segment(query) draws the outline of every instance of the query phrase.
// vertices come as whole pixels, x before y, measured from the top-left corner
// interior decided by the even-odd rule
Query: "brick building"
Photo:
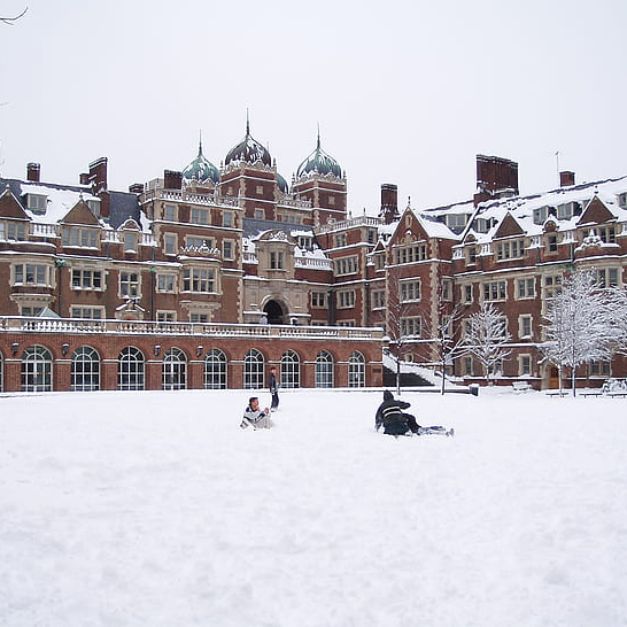
[[[382,327],[395,345],[402,339],[402,358],[438,367],[439,330],[456,305],[463,307],[463,317],[450,334],[463,334],[465,319],[487,300],[507,314],[513,353],[502,367],[502,382],[525,378],[538,388],[554,385],[554,372],[539,365],[542,313],[552,291],[572,267],[594,267],[603,283],[623,285],[627,240],[627,178],[576,185],[573,172],[562,173],[562,186],[544,194],[519,196],[517,163],[481,154],[477,158],[477,192],[466,202],[418,211],[409,207],[399,212],[396,186],[382,184],[379,217],[353,216],[348,209],[346,178],[338,162],[321,148],[320,136],[288,185],[268,150],[253,138],[247,122],[244,136],[216,167],[204,155],[201,143],[196,157],[183,170],[165,170],[163,176],[119,193],[108,188],[106,157],[94,161],[76,186],[42,182],[40,164],[28,164],[26,179],[0,179],[0,373],[3,390],[68,389],[255,387],[263,384],[267,365],[279,365],[284,386],[381,385]],[[480,374],[472,360],[465,358],[449,365],[451,373],[472,380]],[[591,364],[585,377],[606,377],[610,364]],[[625,373],[625,363],[618,358],[612,366],[614,373]],[[84,372],[97,371],[97,377],[84,381]]]

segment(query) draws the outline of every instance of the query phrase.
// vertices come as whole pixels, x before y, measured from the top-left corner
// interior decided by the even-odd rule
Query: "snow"
[[[403,398],[412,402],[420,423],[454,426],[457,437],[393,438],[375,433],[371,425],[382,392],[326,390],[282,391],[276,430],[254,432],[238,428],[248,391],[115,392],[4,396],[0,401],[0,622],[4,627],[126,625],[313,626],[431,626],[615,627],[627,624],[627,496],[625,403],[618,399],[552,399],[534,391],[520,396],[494,388],[477,396],[404,393]],[[262,404],[269,403],[269,393],[261,390]]]
[[[50,224],[54,224],[62,220],[73,207],[80,201],[81,197],[86,201],[91,200],[100,200],[88,192],[86,187],[84,192],[75,191],[75,189],[64,189],[57,187],[52,187],[22,182],[20,185],[22,195],[27,194],[33,194],[47,196],[47,206],[45,214],[41,215],[25,209],[26,213],[36,222],[42,222]]]

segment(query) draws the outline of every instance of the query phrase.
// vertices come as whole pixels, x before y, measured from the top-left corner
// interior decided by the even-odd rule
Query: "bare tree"
[[[610,291],[599,288],[595,274],[591,271],[577,271],[565,279],[560,292],[551,298],[545,318],[545,341],[540,347],[547,361],[557,366],[561,391],[563,367],[570,368],[572,394],[576,397],[576,370],[581,364],[611,359],[612,347],[620,337],[620,328],[611,321],[615,319]]]
[[[4,17],[0,16],[0,22],[11,26],[25,15],[28,10],[27,6],[20,14],[14,17]]]
[[[490,303],[483,302],[479,311],[469,317],[470,324],[469,331],[462,343],[465,352],[474,356],[481,364],[485,373],[489,385],[498,365],[512,353],[508,346],[512,336],[507,329],[507,318]]]
[[[432,337],[434,341],[434,351],[441,373],[441,394],[445,394],[446,374],[446,369],[449,364],[453,363],[455,358],[461,355],[465,349],[461,339],[455,335],[455,329],[462,315],[463,307],[458,304],[453,306],[451,302],[445,299],[445,282],[438,269],[438,277],[437,291],[435,295],[435,308],[432,324]]]

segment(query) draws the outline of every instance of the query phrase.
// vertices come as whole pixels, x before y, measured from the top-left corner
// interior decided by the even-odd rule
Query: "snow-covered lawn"
[[[382,392],[312,391],[282,392],[276,430],[255,432],[238,428],[248,392],[170,392],[33,395],[0,398],[0,624],[4,627],[177,626],[343,626],[612,627],[627,624],[627,401],[619,399],[549,399],[538,393],[516,394],[482,390],[480,396],[405,393],[421,423],[455,426],[456,437],[393,438],[375,433],[371,425]]]

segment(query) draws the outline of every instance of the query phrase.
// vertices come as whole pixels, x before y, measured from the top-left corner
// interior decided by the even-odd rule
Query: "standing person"
[[[260,409],[258,397],[251,397],[244,413],[240,427],[243,429],[252,426],[254,430],[262,428],[268,429],[273,427],[274,423],[269,416],[270,411],[267,407],[263,410]]]
[[[277,369],[273,365],[270,369],[269,382],[269,390],[272,398],[270,410],[273,411],[277,410],[279,405],[278,385],[277,374]]]

